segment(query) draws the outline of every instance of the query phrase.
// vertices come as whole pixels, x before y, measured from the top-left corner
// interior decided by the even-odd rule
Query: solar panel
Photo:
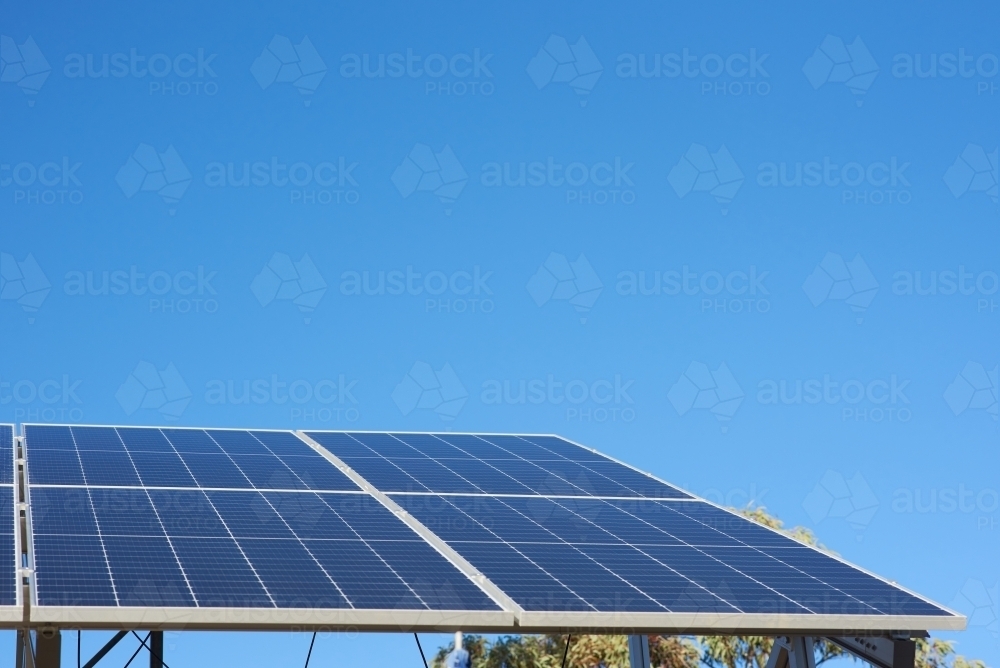
[[[556,437],[546,436],[472,435],[353,432],[307,432],[306,434],[383,492],[411,492],[521,494],[614,497],[691,498],[688,494],[604,456]]]
[[[365,492],[316,451],[290,432],[94,427],[30,425],[25,427],[26,477],[30,496],[34,598],[32,617],[40,621],[169,620],[189,626],[224,624],[262,626],[312,622],[342,625],[438,624],[459,614],[502,626],[513,620],[484,591],[376,499]]]
[[[16,534],[17,512],[14,481],[14,433],[12,425],[2,424],[0,428],[0,621],[17,621],[20,616],[17,573],[20,559]]]
[[[957,628],[965,622],[962,617],[828,554],[695,497],[600,454],[554,436],[540,436],[307,432],[305,436],[322,445],[349,467],[351,476],[378,489],[508,596],[522,629],[565,626],[697,629],[744,628],[852,629]]]
[[[790,614],[934,616],[948,614],[936,606],[809,547],[700,501],[645,501],[641,503],[590,499],[399,495],[392,499],[440,536],[529,612],[558,612],[568,610],[592,610],[600,612],[718,612],[764,614]]]

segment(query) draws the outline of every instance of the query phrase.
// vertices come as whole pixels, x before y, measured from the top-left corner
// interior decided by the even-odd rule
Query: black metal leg
[[[150,652],[150,668],[163,668],[163,631],[151,631],[149,642]]]

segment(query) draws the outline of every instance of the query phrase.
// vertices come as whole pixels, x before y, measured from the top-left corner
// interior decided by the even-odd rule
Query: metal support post
[[[150,655],[149,664],[150,668],[163,668],[163,631],[151,631],[149,641]]]
[[[16,632],[16,649],[15,668],[25,668],[25,648],[24,639],[25,631],[19,628]]]
[[[36,668],[60,668],[61,654],[61,633],[58,629],[47,628],[36,631],[36,638],[35,663]]]
[[[630,668],[650,668],[650,656],[648,640],[648,636],[644,635],[629,635],[628,641]]]
[[[814,642],[812,637],[804,636],[794,636],[790,637],[790,648],[791,646],[790,658],[791,668],[815,668]]]

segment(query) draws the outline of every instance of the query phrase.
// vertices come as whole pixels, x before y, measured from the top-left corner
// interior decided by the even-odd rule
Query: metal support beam
[[[36,630],[35,661],[36,668],[60,668],[61,654],[61,632],[57,629],[47,628]]]
[[[629,635],[628,642],[630,668],[650,668],[650,653],[647,635]]]
[[[36,668],[36,658],[31,629],[24,629],[23,632],[25,659],[25,668]]]
[[[16,632],[16,651],[15,668],[25,668],[25,644],[24,640],[26,631],[19,628]]]
[[[813,638],[805,636],[776,637],[767,664],[767,668],[815,668],[814,647]]]
[[[915,641],[910,638],[896,638],[853,636],[851,637],[829,637],[828,639],[856,657],[861,659],[878,668],[914,668],[916,649]]]
[[[150,668],[163,668],[163,631],[150,631],[149,648],[150,653],[149,664]]]
[[[129,633],[126,631],[119,631],[116,635],[109,640],[82,668],[92,668],[112,649],[117,645],[119,641],[123,639]]]

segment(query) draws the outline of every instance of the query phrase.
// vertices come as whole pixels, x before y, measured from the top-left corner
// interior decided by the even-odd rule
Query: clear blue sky
[[[0,420],[300,428],[555,432],[603,451],[730,506],[760,503],[789,523],[806,525],[846,558],[972,616],[969,630],[955,636],[964,654],[999,663],[1000,475],[996,369],[1000,356],[996,117],[1000,100],[996,6],[918,8],[909,3],[674,4],[660,8],[583,3],[421,6],[383,3],[325,8],[141,2],[86,7],[5,3],[0,84],[0,251],[2,255]],[[307,637],[186,633],[167,638],[170,665],[267,665],[304,659]],[[417,663],[411,636],[360,636],[318,640],[317,661]]]

